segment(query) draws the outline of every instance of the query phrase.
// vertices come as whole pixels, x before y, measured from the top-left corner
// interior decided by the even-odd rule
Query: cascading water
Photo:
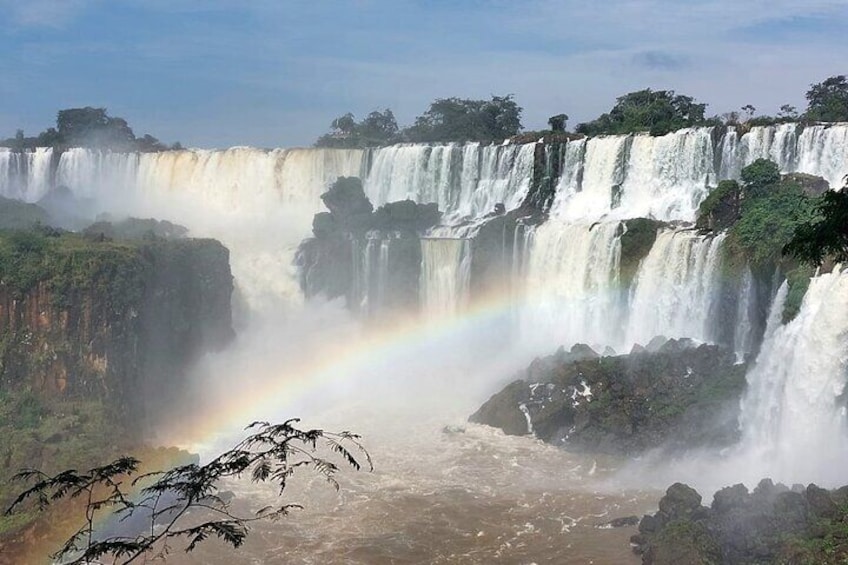
[[[33,151],[25,151],[21,152],[0,148],[0,195],[10,198],[15,198],[29,202],[35,202],[42,198],[51,188],[51,167],[53,155],[53,148],[38,148]]]
[[[755,296],[753,275],[750,268],[746,268],[738,289],[737,300],[736,321],[734,335],[734,350],[739,361],[745,360],[747,355],[753,351],[755,337],[754,336],[754,316],[753,312]]]
[[[617,282],[621,249],[620,238],[621,228],[618,222],[597,223],[593,225],[550,221],[528,232],[530,255],[527,267],[524,312],[522,316],[522,336],[531,341],[543,340],[541,346],[554,347],[579,341],[593,345],[618,345],[622,315],[622,290]]]
[[[420,286],[422,310],[425,316],[431,319],[441,319],[459,314],[468,302],[470,287],[470,271],[471,249],[469,240],[458,238],[425,238],[421,240],[422,260]]]
[[[721,251],[724,234],[713,237],[701,236],[691,231],[676,231],[668,230],[660,233],[650,252],[643,261],[635,281],[635,288],[629,315],[627,342],[645,344],[656,335],[664,335],[669,338],[689,337],[701,341],[715,341],[710,327],[718,297]]]
[[[467,144],[427,145],[398,145],[375,150],[372,156],[372,164],[365,182],[366,193],[376,206],[393,201],[409,199],[422,203],[436,202],[444,214],[447,223],[467,216],[476,217],[489,213],[501,202],[509,210],[519,206],[529,190],[533,172],[535,144],[483,145],[471,143]]]
[[[848,273],[836,272],[813,277],[797,317],[785,325],[781,323],[783,307],[789,289],[784,282],[773,304],[763,344],[754,368],[747,374],[748,390],[742,402],[741,426],[743,434],[742,449],[776,480],[806,482],[814,480],[830,484],[842,484],[848,457],[848,433],[844,394],[848,370]]]

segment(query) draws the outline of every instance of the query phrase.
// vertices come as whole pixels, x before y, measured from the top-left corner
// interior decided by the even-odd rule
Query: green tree
[[[483,142],[500,141],[518,134],[522,128],[520,119],[522,110],[511,95],[494,96],[489,100],[460,99],[455,97],[435,100],[424,114],[416,118],[414,125],[403,131],[404,137],[412,141],[421,142],[456,142],[478,141]]]
[[[141,487],[140,496],[133,496],[126,480],[137,473],[140,462],[132,457],[122,457],[107,465],[80,472],[70,469],[51,476],[34,469],[23,470],[15,478],[35,483],[19,495],[5,513],[10,514],[33,498],[40,510],[61,499],[81,497],[86,504],[83,526],[51,557],[67,565],[83,565],[109,558],[115,563],[127,564],[145,556],[165,553],[171,542],[184,541],[188,553],[207,538],[216,537],[235,548],[240,547],[248,535],[250,524],[258,520],[280,518],[301,505],[282,503],[267,506],[250,517],[236,514],[220,491],[223,482],[249,474],[253,482],[273,483],[281,496],[290,478],[300,469],[311,469],[321,475],[338,490],[339,486],[335,478],[340,466],[329,459],[316,455],[320,442],[346,464],[357,470],[362,469],[358,457],[364,457],[369,468],[373,469],[369,455],[359,442],[359,436],[348,432],[332,433],[319,430],[299,430],[296,418],[280,424],[256,422],[247,428],[257,430],[229,450],[203,466],[195,463],[137,476],[129,485]],[[142,518],[145,528],[131,535],[99,535],[94,524],[107,513],[114,519]]]
[[[548,123],[552,131],[557,132],[564,132],[566,128],[566,124],[569,118],[567,114],[562,113],[552,116],[548,119]]]
[[[108,116],[106,108],[83,107],[60,110],[57,115],[57,130],[62,139],[67,145],[78,146],[107,147],[121,149],[128,149],[134,144],[136,137],[126,121],[122,118]]]
[[[820,83],[813,84],[806,94],[808,106],[805,116],[808,120],[813,121],[829,122],[848,121],[848,82],[845,75],[838,75],[829,78]]]
[[[840,191],[828,191],[824,193],[816,204],[812,220],[797,227],[791,239],[784,248],[784,253],[791,255],[804,262],[818,266],[822,264],[826,257],[841,263],[848,261],[848,192],[844,189]]]
[[[743,183],[743,196],[748,197],[754,197],[766,195],[772,189],[780,182],[781,177],[778,165],[770,160],[761,158],[742,169],[740,177]]]
[[[576,128],[578,132],[588,135],[613,134],[622,134],[643,131],[648,131],[652,135],[662,135],[681,128],[705,124],[705,116],[706,104],[698,103],[690,96],[678,95],[673,91],[644,89],[639,91],[632,92],[618,98],[616,104],[610,111],[591,122],[580,124]]]

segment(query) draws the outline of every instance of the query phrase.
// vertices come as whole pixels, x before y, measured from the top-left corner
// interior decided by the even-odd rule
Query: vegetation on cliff
[[[333,120],[330,132],[320,137],[315,144],[319,147],[338,147],[342,148],[382,146],[400,142],[465,142],[469,141],[488,142],[502,141],[518,134],[521,130],[521,109],[511,95],[494,96],[489,100],[462,99],[455,97],[434,100],[426,112],[416,118],[413,125],[400,129],[391,110],[374,111],[358,123],[353,114],[348,113]]]
[[[124,118],[109,116],[106,108],[87,107],[60,110],[57,115],[55,128],[51,127],[33,137],[26,137],[23,130],[18,130],[14,137],[0,141],[0,145],[17,150],[32,149],[36,147],[54,147],[62,149],[69,147],[88,147],[101,149],[105,148],[124,151],[158,151],[180,147],[179,142],[169,147],[148,133],[138,138]]]
[[[674,483],[659,502],[659,512],[643,517],[639,525],[639,532],[631,540],[644,565],[663,565],[724,563],[730,565],[757,563],[831,564],[845,563],[848,558],[848,486],[831,492],[813,485],[795,485],[791,488],[764,478],[751,493],[742,483],[716,491],[710,507],[701,506],[701,496],[686,484]]]

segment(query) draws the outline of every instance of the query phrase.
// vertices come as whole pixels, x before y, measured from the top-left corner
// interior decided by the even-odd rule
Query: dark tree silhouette
[[[359,436],[348,432],[332,433],[316,429],[302,431],[295,426],[299,420],[293,419],[280,424],[255,422],[246,428],[255,431],[229,450],[204,465],[191,464],[130,477],[138,472],[140,461],[131,457],[122,457],[107,465],[80,472],[72,469],[50,476],[36,469],[23,470],[14,478],[35,483],[17,496],[5,514],[13,513],[32,499],[41,510],[60,499],[85,497],[85,523],[52,557],[67,565],[78,565],[98,562],[103,558],[111,558],[114,563],[128,564],[148,554],[166,554],[174,541],[182,541],[188,553],[210,537],[217,537],[235,548],[241,546],[248,534],[250,524],[257,520],[281,518],[301,505],[276,502],[249,516],[239,515],[231,509],[229,501],[218,490],[222,481],[249,474],[252,481],[274,484],[281,497],[290,479],[299,469],[311,469],[323,476],[338,491],[339,485],[334,477],[340,466],[331,460],[317,455],[320,447],[356,470],[363,468],[359,458],[363,459],[369,470],[373,468],[370,456],[359,441]],[[99,537],[94,524],[105,512],[122,521],[141,516],[147,525],[143,531],[130,535],[107,535]]]

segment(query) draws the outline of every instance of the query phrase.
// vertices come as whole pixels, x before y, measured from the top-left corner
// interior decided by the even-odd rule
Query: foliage
[[[548,119],[548,123],[552,132],[564,132],[566,128],[566,124],[569,118],[570,117],[566,114],[563,113],[552,116]]]
[[[595,120],[577,125],[577,131],[586,135],[619,134],[648,131],[653,135],[662,135],[681,128],[706,124],[705,115],[706,104],[698,103],[690,96],[676,95],[674,91],[644,89],[639,91],[632,92],[618,98],[616,103],[609,113],[604,114]]]
[[[820,83],[813,84],[807,92],[808,107],[805,116],[808,121],[833,122],[848,121],[848,80],[845,75],[837,75],[826,79]]]
[[[739,184],[733,180],[723,180],[707,196],[700,204],[696,222],[696,226],[700,229],[721,230],[730,227],[738,218],[738,210],[741,191]]]
[[[766,173],[761,176],[749,172],[748,177],[755,179],[743,188],[743,193],[752,188],[753,193],[745,196],[742,205],[741,217],[730,230],[730,240],[732,245],[742,251],[754,266],[777,262],[780,258],[783,248],[791,240],[796,229],[801,225],[810,221],[813,215],[813,201],[803,193],[802,189],[796,184],[787,182],[768,185],[760,184],[768,175],[767,167],[763,167],[760,171]]]
[[[781,177],[778,165],[772,161],[761,158],[742,169],[740,177],[743,183],[743,196],[746,198],[764,196],[768,194],[780,181]]]
[[[362,466],[357,457],[364,457],[369,468],[373,469],[369,455],[359,442],[359,436],[349,432],[331,433],[316,429],[303,431],[294,426],[299,420],[293,419],[280,424],[256,422],[247,427],[255,431],[228,451],[204,465],[192,463],[161,471],[139,475],[126,486],[125,481],[138,471],[140,461],[131,457],[122,457],[109,464],[81,472],[69,469],[52,476],[35,469],[25,469],[16,475],[17,479],[35,483],[18,495],[7,511],[7,515],[23,507],[27,501],[34,500],[40,510],[59,500],[82,497],[85,501],[85,523],[52,557],[70,565],[88,563],[106,557],[125,564],[151,554],[165,555],[174,541],[183,542],[188,553],[210,537],[216,537],[237,549],[249,533],[249,524],[257,520],[280,518],[301,505],[280,502],[265,507],[251,516],[236,515],[220,490],[222,482],[249,474],[252,481],[273,484],[282,496],[289,480],[300,469],[311,469],[323,476],[333,487],[339,488],[335,476],[340,467],[337,463],[317,455],[319,442],[348,465],[359,471]],[[144,516],[150,528],[134,536],[114,535],[98,537],[94,524],[105,513],[124,521],[133,516]],[[131,487],[142,487],[139,497],[133,498]],[[201,513],[202,517],[188,517],[190,511]]]
[[[800,266],[786,273],[786,279],[788,287],[788,292],[784,304],[782,315],[782,323],[785,324],[793,320],[800,311],[804,296],[809,287],[811,278],[814,274],[814,270],[808,266]]]
[[[317,147],[351,148],[370,147],[387,145],[398,141],[399,129],[393,113],[389,108],[382,111],[373,111],[359,123],[351,112],[332,120],[331,132],[320,137],[316,143]]]
[[[0,142],[0,146],[8,146],[20,151],[37,147],[85,147],[126,151],[138,151],[147,152],[168,150],[167,146],[149,134],[137,138],[132,129],[124,118],[109,116],[106,108],[96,108],[88,106],[80,108],[71,108],[57,111],[56,128],[49,128],[34,137],[25,137],[22,130],[17,131],[15,137]],[[178,143],[171,148],[180,148]]]
[[[827,256],[838,262],[845,262],[848,258],[848,191],[826,191],[816,203],[812,220],[797,226],[792,237],[784,247],[784,252],[802,261],[816,265],[820,265]]]
[[[404,138],[414,142],[445,142],[456,141],[460,142],[475,141],[483,142],[500,141],[518,134],[522,128],[520,119],[522,110],[515,101],[512,94],[504,96],[492,96],[491,100],[480,100],[453,98],[436,99],[425,113],[416,118],[414,125],[404,130]]]

